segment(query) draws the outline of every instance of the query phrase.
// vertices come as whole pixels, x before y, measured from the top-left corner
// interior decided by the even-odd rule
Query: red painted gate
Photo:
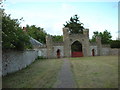
[[[83,57],[83,53],[81,52],[72,52],[72,57]]]

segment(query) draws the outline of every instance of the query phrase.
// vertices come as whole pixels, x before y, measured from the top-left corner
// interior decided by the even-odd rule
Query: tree
[[[95,42],[96,40],[96,36],[100,36],[101,38],[102,45],[103,44],[110,44],[112,36],[111,37],[111,33],[106,30],[104,32],[100,32],[96,31],[92,33],[94,34],[92,37],[91,42]]]
[[[120,48],[120,40],[112,40],[110,43],[111,48]]]
[[[29,36],[23,32],[23,30],[21,28],[20,26],[19,28],[20,22],[18,19],[11,19],[10,15],[5,14],[3,10],[2,17],[2,48],[3,50],[8,49],[12,49],[23,50],[29,48],[31,48],[32,47],[29,41]]]
[[[62,36],[58,35],[53,35],[55,36],[52,36],[53,41],[56,42],[63,42],[63,36],[61,35]]]
[[[43,28],[39,27],[34,26],[36,25],[30,25],[32,26],[27,25],[26,28],[28,35],[29,35],[33,38],[37,40],[42,43],[46,43],[46,37],[47,33],[45,32]]]
[[[76,15],[75,15],[69,19],[71,20],[65,23],[67,24],[62,24],[65,26],[63,27],[68,27],[70,29],[70,33],[83,33],[83,29],[84,29],[83,25],[84,24],[79,21],[79,17]]]

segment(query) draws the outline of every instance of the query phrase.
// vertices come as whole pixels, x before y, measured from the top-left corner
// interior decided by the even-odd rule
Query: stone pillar
[[[71,57],[71,49],[69,36],[69,28],[63,28],[63,36],[64,48],[64,57]]]
[[[88,39],[89,37],[89,29],[83,29],[83,33]]]
[[[97,48],[97,52],[98,56],[101,56],[102,54],[102,50],[101,37],[99,36],[96,37]]]
[[[47,58],[52,58],[53,56],[53,45],[52,38],[49,34],[47,37],[46,35],[46,39],[47,51]]]
[[[84,49],[83,54],[85,56],[90,56],[90,49],[89,36],[89,29],[84,29],[83,31],[84,39],[83,44],[84,42],[83,47],[83,51]]]
[[[82,46],[83,44],[82,48],[83,46],[83,55],[86,56],[90,56],[90,46],[89,39],[88,38],[84,38],[85,40],[84,39]]]

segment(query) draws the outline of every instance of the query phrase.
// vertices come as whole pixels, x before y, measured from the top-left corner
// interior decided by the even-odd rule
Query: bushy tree
[[[94,34],[92,37],[91,42],[95,42],[96,40],[96,36],[100,36],[101,38],[102,45],[103,44],[110,44],[111,39],[112,41],[111,37],[112,39],[111,33],[106,30],[104,32],[100,32],[96,31],[92,33]]]
[[[112,40],[110,43],[111,48],[120,48],[120,40]]]
[[[28,34],[33,38],[37,40],[42,43],[46,43],[46,37],[47,33],[45,32],[43,28],[39,27],[34,26],[36,25],[30,25],[32,26],[27,25],[26,28]]]
[[[53,35],[52,38],[54,42],[63,42],[63,36],[61,35]]]
[[[3,10],[2,17],[2,48],[3,50],[8,49],[12,49],[23,50],[27,48],[31,48],[32,47],[29,41],[29,36],[23,32],[23,30],[21,28],[20,26],[19,28],[20,22],[18,19],[12,19],[10,16],[10,15],[5,14]]]
[[[70,33],[83,33],[84,26],[83,28],[83,23],[81,23],[78,16],[76,15],[75,15],[69,19],[71,20],[65,23],[67,24],[62,24],[65,26],[63,27],[68,27],[70,29]]]

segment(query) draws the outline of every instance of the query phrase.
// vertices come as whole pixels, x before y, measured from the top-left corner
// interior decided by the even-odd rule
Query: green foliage
[[[58,35],[54,35],[53,37],[52,35],[53,42],[63,42],[63,36],[61,35],[62,36]]]
[[[112,40],[110,44],[111,48],[120,48],[120,40]]]
[[[19,26],[20,23],[18,19],[11,19],[10,15],[8,15],[3,12],[2,17],[2,48],[5,49],[12,49],[23,50],[27,48],[31,48],[32,47],[29,41],[29,36],[25,33],[23,31]]]
[[[100,36],[101,38],[102,45],[103,44],[109,44],[111,40],[112,36],[111,37],[111,33],[106,30],[103,32],[99,32],[97,31],[93,32],[94,34],[92,37],[91,42],[95,42],[96,40],[96,36]]]
[[[44,28],[37,27],[34,25],[30,25],[32,26],[27,25],[26,28],[28,34],[35,39],[42,43],[46,43],[46,38],[45,38],[47,34],[43,29]]]
[[[79,17],[76,15],[75,15],[69,19],[71,20],[65,23],[67,24],[62,24],[65,26],[63,27],[68,27],[70,29],[70,33],[83,33],[83,29],[84,29],[83,25],[84,24],[79,21]]]
[[[99,32],[97,31],[93,32],[94,36],[93,34],[91,41],[90,39],[90,42],[96,42],[96,37],[99,36]]]

